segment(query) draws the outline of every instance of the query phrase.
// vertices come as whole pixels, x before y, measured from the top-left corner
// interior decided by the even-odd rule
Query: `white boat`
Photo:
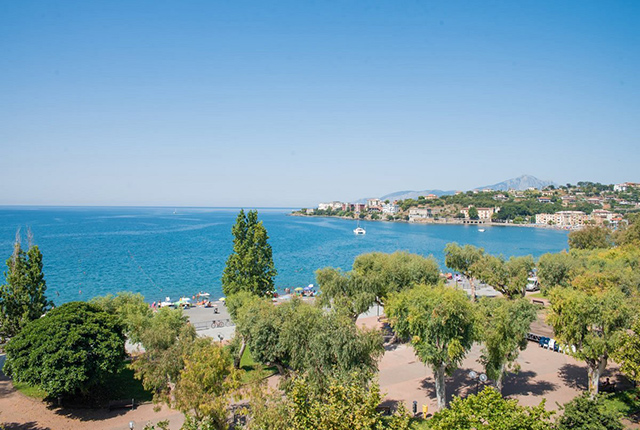
[[[170,298],[171,297],[166,297],[166,299],[162,302],[160,303],[160,307],[170,307],[174,305]]]
[[[485,229],[481,228],[477,230],[480,232],[485,232]]]
[[[354,234],[359,235],[364,235],[366,234],[366,230],[360,226],[358,221],[358,225],[357,228],[353,230]]]

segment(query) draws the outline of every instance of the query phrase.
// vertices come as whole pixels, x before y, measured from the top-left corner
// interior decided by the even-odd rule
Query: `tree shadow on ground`
[[[132,410],[132,407],[120,408],[112,410],[102,407],[103,408],[97,407],[93,408],[87,407],[78,408],[66,406],[61,407],[54,404],[50,404],[46,407],[56,414],[69,419],[73,419],[81,421],[101,421],[113,418],[118,416],[123,415]]]
[[[587,372],[585,367],[573,364],[567,363],[562,366],[558,371],[559,378],[563,381],[565,385],[577,390],[584,391],[588,390],[588,381]]]
[[[558,385],[549,381],[534,380],[537,374],[536,372],[530,371],[521,371],[517,373],[508,374],[503,380],[503,388],[502,392],[504,396],[513,395],[532,395],[541,396],[548,392],[553,391],[558,388]]]
[[[470,371],[476,369],[466,368],[460,368],[454,372],[452,376],[445,378],[447,403],[451,401],[454,396],[465,397],[476,392],[476,381],[472,380],[468,375]],[[427,391],[430,398],[435,400],[436,396],[435,382],[434,378],[430,376],[422,380],[421,387]],[[482,384],[480,384],[479,389],[482,389]]]
[[[40,426],[35,422],[19,423],[11,422],[9,423],[4,423],[0,424],[2,429],[7,430],[52,430],[48,427],[44,427]]]

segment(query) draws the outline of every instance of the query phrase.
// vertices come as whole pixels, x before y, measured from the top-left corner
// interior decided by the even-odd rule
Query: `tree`
[[[476,395],[470,395],[465,398],[456,397],[451,403],[449,408],[436,412],[430,421],[430,429],[435,430],[551,430],[553,427],[550,420],[551,412],[546,411],[544,407],[544,400],[536,407],[524,407],[519,405],[516,399],[504,399],[499,392],[490,387],[486,387],[483,391]]]
[[[509,367],[514,365],[520,351],[525,349],[527,345],[527,333],[529,332],[531,323],[536,319],[536,311],[532,304],[524,299],[511,300],[495,299],[484,299],[480,303],[484,321],[482,332],[482,339],[484,346],[480,361],[485,367],[487,375],[495,384],[496,389],[501,393],[503,377]]]
[[[616,288],[593,292],[587,292],[577,289],[557,288],[551,291],[551,312],[548,317],[548,321],[554,330],[557,340],[566,345],[576,347],[573,355],[577,358],[586,362],[588,368],[589,390],[593,399],[598,393],[600,375],[605,370],[609,356],[616,350],[619,337],[630,326],[630,310],[627,297]]]
[[[184,365],[184,357],[186,353],[193,345],[196,335],[194,327],[188,324],[180,309],[161,308],[153,316],[140,333],[140,340],[145,350],[144,354],[131,364],[136,378],[142,381],[144,388],[154,393],[154,402],[164,402],[171,405],[171,395],[179,378]]]
[[[583,430],[621,430],[625,428],[620,419],[620,415],[614,410],[607,408],[601,395],[592,400],[587,394],[575,398],[563,406],[563,415],[558,419],[557,426],[558,430],[578,429]]]
[[[285,397],[278,393],[269,392],[261,387],[250,394],[250,406],[246,430],[282,429],[305,430],[309,429],[322,430],[379,430],[383,429],[406,430],[410,429],[410,419],[402,405],[391,417],[384,417],[376,410],[382,398],[378,384],[361,384],[359,376],[348,380],[331,378],[327,382],[328,389],[320,394],[309,387],[313,386],[302,375],[293,379]]]
[[[623,225],[613,234],[614,241],[617,245],[622,246],[624,245],[635,244],[636,246],[640,246],[640,214],[636,213],[637,214],[629,214],[627,217],[628,225]]]
[[[620,370],[631,380],[636,384],[640,382],[640,320],[636,320],[630,332],[622,333],[619,345],[613,355],[614,360],[620,364]]]
[[[341,379],[331,379],[327,382],[328,388],[326,392],[319,394],[309,389],[310,385],[302,378],[297,378],[293,383],[289,395],[292,406],[292,428],[298,430],[314,429],[319,430],[359,430],[389,428],[396,430],[409,430],[409,417],[402,409],[391,423],[385,423],[384,419],[376,409],[382,398],[378,385],[374,383],[369,387],[358,382],[360,377],[346,382]]]
[[[476,272],[477,263],[481,260],[484,255],[484,249],[469,245],[460,246],[456,242],[452,243],[448,243],[445,247],[445,265],[453,270],[459,271],[469,282],[471,290],[471,296],[475,301],[476,295],[476,291],[474,281],[474,277],[477,275]]]
[[[275,365],[284,376],[288,369],[306,376],[307,380],[314,385],[314,389],[323,390],[328,377],[342,377],[356,372],[368,381],[377,372],[377,361],[383,354],[382,338],[379,331],[358,328],[348,316],[333,312],[324,312],[321,308],[295,300],[276,306],[261,299],[246,303],[239,315],[236,326],[250,350],[255,361],[265,365]]]
[[[211,338],[198,338],[184,356],[184,367],[181,371],[174,393],[175,397],[174,406],[180,410],[196,428],[203,428],[221,430],[227,430],[227,412],[229,403],[233,396],[238,394],[241,381],[241,373],[234,369],[230,355],[223,347],[212,342]]]
[[[471,206],[468,211],[469,218],[473,220],[475,220],[479,219],[479,214],[477,209],[473,206]]]
[[[139,293],[135,294],[131,292],[119,292],[115,295],[110,294],[92,299],[90,303],[94,304],[106,312],[117,317],[123,327],[128,338],[131,342],[136,343],[140,342],[140,337],[144,329],[149,326],[149,321],[152,317],[152,312],[149,306],[145,301],[143,296]]]
[[[234,240],[233,252],[228,259],[222,277],[222,286],[224,293],[228,296],[241,291],[248,291],[256,295],[263,296],[274,289],[274,279],[277,273],[274,267],[271,247],[268,243],[268,237],[266,229],[262,223],[258,221],[258,212],[254,210],[250,211],[245,215],[244,210],[240,210],[236,222],[232,229]]]
[[[97,388],[103,386],[109,377],[121,369],[125,355],[123,330],[116,318],[108,314],[97,307],[83,302],[71,302],[51,311],[41,318],[28,323],[6,346],[7,359],[3,371],[17,381],[40,387],[51,397],[80,395],[87,396]]]
[[[529,275],[534,267],[534,261],[531,256],[517,257],[511,257],[507,261],[501,256],[484,255],[474,266],[474,270],[477,277],[493,287],[502,294],[511,299],[524,296]]]
[[[571,281],[575,275],[575,272],[579,265],[579,263],[573,255],[566,252],[548,253],[541,256],[538,262],[537,269],[537,274],[542,291],[545,292],[556,286],[561,286],[566,287],[570,285]]]
[[[51,308],[52,304],[46,297],[46,284],[43,272],[43,257],[37,245],[30,245],[26,254],[21,246],[20,239],[18,233],[14,246],[13,255],[6,261],[7,269],[5,273],[6,283],[0,286],[0,339],[15,336],[28,323],[39,318]]]
[[[446,406],[445,385],[444,379],[446,374],[450,374],[458,367],[477,338],[477,317],[472,303],[464,292],[443,286],[428,287],[419,286],[410,290],[398,293],[389,298],[385,311],[393,328],[400,336],[411,339],[411,343],[419,359],[430,366],[434,373],[438,405],[441,410]]]
[[[377,303],[382,306],[390,293],[407,289],[420,284],[435,284],[439,282],[439,266],[432,256],[426,258],[422,256],[405,252],[396,252],[389,254],[376,252],[359,255],[354,261],[352,270],[346,273],[334,268],[326,268],[316,271],[316,279],[322,293],[318,298],[323,305],[344,309],[354,320],[362,313],[367,311],[373,304]]]
[[[604,227],[596,226],[587,226],[581,229],[571,232],[568,236],[568,241],[570,249],[587,249],[610,248],[611,246],[610,230]]]

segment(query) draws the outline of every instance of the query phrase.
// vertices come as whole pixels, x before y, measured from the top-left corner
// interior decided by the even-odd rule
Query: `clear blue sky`
[[[527,173],[561,183],[589,180],[608,183],[640,180],[640,1],[272,1],[20,1],[0,2],[0,204],[263,206],[303,206],[334,199],[350,200],[408,189],[470,189]]]

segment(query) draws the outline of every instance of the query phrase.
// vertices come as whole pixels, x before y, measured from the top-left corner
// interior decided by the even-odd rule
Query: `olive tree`
[[[316,280],[323,294],[319,296],[320,303],[325,306],[331,306],[343,309],[355,320],[361,313],[365,312],[375,303],[384,306],[386,298],[392,293],[413,287],[422,284],[436,284],[439,280],[439,267],[434,258],[403,252],[396,252],[389,254],[376,252],[359,255],[354,261],[352,270],[348,272],[329,267],[321,269],[316,272]]]
[[[483,319],[481,334],[483,349],[480,361],[485,367],[488,377],[494,381],[497,390],[501,392],[503,376],[510,367],[515,368],[515,363],[520,351],[525,349],[527,345],[527,333],[529,332],[531,323],[536,319],[536,312],[534,306],[528,301],[524,299],[511,300],[499,299],[484,299],[479,302]]]
[[[443,286],[419,286],[410,290],[404,291],[391,296],[385,309],[390,322],[395,331],[404,338],[409,338],[416,353],[420,360],[431,367],[434,373],[438,406],[441,410],[446,406],[445,375],[450,374],[459,366],[478,336],[476,311],[472,303],[464,292]]]
[[[471,290],[471,296],[475,301],[476,293],[474,279],[477,275],[477,263],[485,256],[484,249],[469,245],[461,246],[454,242],[446,245],[444,250],[445,254],[445,265],[455,271],[459,271],[469,282]]]
[[[551,303],[551,312],[548,317],[548,321],[553,328],[558,341],[575,348],[574,356],[587,364],[588,369],[589,391],[593,399],[598,393],[600,375],[605,370],[609,358],[613,352],[617,350],[620,337],[630,327],[631,319],[631,311],[628,298],[619,290],[614,288],[604,290],[597,292],[588,292],[576,289],[562,288],[557,288],[551,291],[550,299]]]

